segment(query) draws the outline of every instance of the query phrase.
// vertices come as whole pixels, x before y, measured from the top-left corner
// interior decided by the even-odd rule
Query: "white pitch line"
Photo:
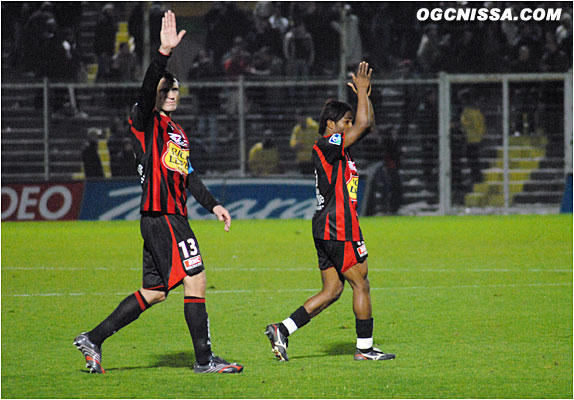
[[[387,290],[425,290],[448,289],[483,288],[499,288],[522,287],[534,287],[557,286],[571,286],[573,282],[566,282],[562,283],[543,283],[521,284],[502,284],[480,285],[466,285],[444,286],[420,286],[398,287],[393,287],[371,288],[372,291]],[[254,293],[269,293],[292,292],[317,292],[321,289],[315,288],[310,289],[254,289],[232,290],[207,290],[207,294],[231,294]],[[108,296],[113,295],[122,296],[126,296],[132,293],[125,292],[125,293],[48,293],[26,294],[2,294],[2,297],[52,297],[75,296]]]
[[[516,269],[502,268],[494,268],[460,269],[430,268],[425,269],[407,268],[368,268],[372,272],[412,272],[445,273],[476,272],[476,273],[489,272],[495,272],[499,273],[510,272],[516,272],[520,273],[527,272],[573,272],[573,268],[545,269],[538,268],[520,269],[517,267]],[[133,267],[128,268],[112,267],[113,268],[105,267],[7,267],[3,266],[1,270],[22,271],[92,271],[96,270],[101,271],[123,271],[127,270],[132,271],[141,271],[141,267],[137,268]],[[207,272],[241,272],[245,271],[252,272],[279,272],[283,271],[290,272],[317,271],[318,267],[279,267],[257,268],[247,268],[239,267],[235,268],[227,267],[217,267],[211,268],[207,267]]]

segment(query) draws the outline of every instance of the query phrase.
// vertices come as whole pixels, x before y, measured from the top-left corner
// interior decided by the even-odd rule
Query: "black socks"
[[[204,365],[208,363],[211,355],[212,354],[209,330],[209,322],[205,304],[205,298],[201,298],[190,296],[184,296],[184,314],[192,339],[195,353],[196,361],[199,365]]]
[[[88,332],[88,336],[91,342],[101,347],[101,344],[110,336],[125,326],[137,319],[141,313],[150,307],[150,306],[140,292],[136,290],[136,292],[126,297],[108,317],[92,330]]]

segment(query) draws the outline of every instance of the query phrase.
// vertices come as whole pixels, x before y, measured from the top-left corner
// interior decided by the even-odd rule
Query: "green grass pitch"
[[[571,214],[542,216],[400,217],[362,218],[361,224],[367,245],[375,324],[374,341],[382,350],[398,354],[396,360],[381,362],[357,362],[353,360],[355,336],[351,289],[347,284],[341,299],[290,338],[290,363],[276,362],[264,333],[265,324],[283,320],[321,286],[308,220],[233,221],[229,234],[218,221],[191,221],[206,263],[208,282],[207,305],[215,354],[245,364],[244,374],[220,376],[192,374],[193,350],[184,319],[182,288],[175,289],[164,303],[153,307],[103,344],[103,362],[107,375],[85,374],[83,357],[71,344],[75,335],[96,325],[141,284],[141,239],[138,222],[2,223],[1,394],[3,398],[573,398],[573,272],[573,220]]]

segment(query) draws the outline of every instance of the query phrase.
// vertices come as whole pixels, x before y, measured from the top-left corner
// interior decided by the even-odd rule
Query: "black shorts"
[[[320,270],[324,270],[333,267],[341,274],[345,272],[354,265],[364,262],[368,256],[367,250],[364,241],[344,241],[324,240],[315,238],[315,247],[316,247]]]
[[[185,277],[195,275],[204,270],[204,266],[198,243],[186,217],[181,215],[168,215],[153,213],[142,214],[140,223],[141,233],[144,240],[143,255],[143,289],[158,290],[168,292],[182,283]]]

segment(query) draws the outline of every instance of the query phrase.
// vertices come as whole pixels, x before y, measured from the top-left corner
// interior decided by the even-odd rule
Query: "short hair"
[[[171,90],[175,82],[179,83],[179,81],[176,76],[172,73],[168,71],[165,71],[162,76],[162,78],[165,78],[165,82],[158,88],[157,93],[159,96],[160,101],[162,104],[165,100],[169,91]]]
[[[161,77],[165,79],[165,83],[164,86],[159,90],[163,90],[167,92],[172,88],[174,83],[179,83],[179,80],[176,75],[168,71],[165,71]]]
[[[335,123],[341,119],[349,111],[355,114],[354,110],[350,104],[338,100],[328,99],[322,109],[320,117],[318,133],[323,135],[326,129],[328,120],[334,121]]]

